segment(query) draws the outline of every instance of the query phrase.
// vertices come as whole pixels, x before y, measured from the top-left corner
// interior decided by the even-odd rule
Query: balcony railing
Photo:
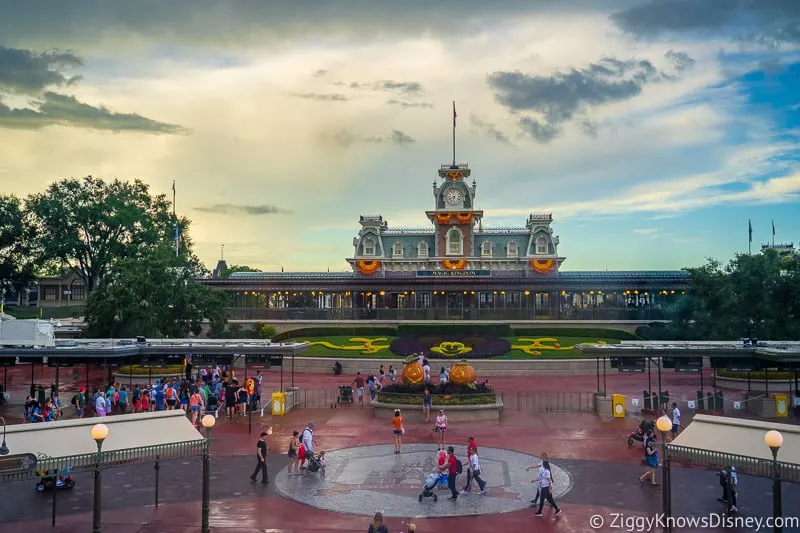
[[[558,310],[546,308],[517,308],[495,309],[473,308],[435,308],[415,309],[411,308],[399,309],[395,308],[375,309],[347,308],[330,309],[310,308],[284,308],[280,309],[259,307],[228,307],[229,318],[236,320],[256,320],[260,321],[283,320],[331,321],[344,320],[392,320],[419,321],[440,320],[444,321],[461,320],[509,321],[536,320],[642,320],[649,321],[666,319],[663,310],[647,308],[599,308]]]

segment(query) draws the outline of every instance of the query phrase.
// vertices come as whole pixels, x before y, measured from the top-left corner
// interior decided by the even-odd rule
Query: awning
[[[91,435],[91,429],[95,424],[102,423],[108,427],[109,433],[102,446],[102,452],[107,452],[202,441],[204,437],[192,424],[182,410],[109,416],[102,418],[89,418],[40,423],[13,425],[7,427],[6,443],[12,455],[31,454],[40,459],[93,454],[97,453],[97,446]]]
[[[668,447],[669,458],[683,462],[711,467],[732,465],[754,475],[770,476],[773,455],[763,439],[769,430],[778,430],[782,435],[784,440],[778,454],[782,476],[785,480],[800,482],[800,427],[792,425],[763,421],[696,414],[689,425],[676,437]]]

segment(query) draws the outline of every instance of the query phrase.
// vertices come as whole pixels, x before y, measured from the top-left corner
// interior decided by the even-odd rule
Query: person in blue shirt
[[[122,414],[126,413],[127,409],[129,394],[125,386],[122,386],[119,392],[119,409]]]
[[[156,411],[161,411],[165,409],[165,394],[162,388],[157,388],[155,396],[155,401]]]

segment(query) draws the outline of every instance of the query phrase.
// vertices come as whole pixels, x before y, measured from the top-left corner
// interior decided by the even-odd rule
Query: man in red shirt
[[[364,392],[365,380],[359,371],[358,371],[352,385],[356,390],[359,402],[359,404],[363,407]]]
[[[471,456],[473,452],[474,453],[477,453],[477,444],[473,436],[469,436],[468,438],[467,453],[467,457]]]
[[[455,483],[458,470],[458,466],[457,468],[458,461],[455,455],[453,446],[449,446],[447,449],[448,454],[446,462],[440,467],[441,471],[447,470],[448,474],[448,487],[451,491],[452,496],[447,500],[456,501],[458,494]]]

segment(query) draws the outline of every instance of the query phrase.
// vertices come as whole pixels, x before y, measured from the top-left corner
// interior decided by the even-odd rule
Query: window
[[[364,240],[363,248],[365,256],[373,256],[376,254],[375,247],[375,242],[372,238],[368,238]]]
[[[44,286],[44,301],[54,301],[59,299],[58,288],[57,286]]]
[[[396,241],[393,245],[393,257],[402,257],[403,255],[403,248],[401,243]]]
[[[508,243],[507,250],[507,255],[510,256],[517,256],[518,254],[518,250],[516,241],[512,241]]]
[[[543,255],[548,253],[548,245],[546,237],[540,237],[536,239],[536,254]]]
[[[447,255],[463,255],[463,237],[461,231],[453,227],[447,234]]]
[[[481,255],[484,256],[491,256],[492,254],[492,249],[491,242],[487,241],[483,241],[482,245],[481,246]]]
[[[418,246],[418,256],[421,257],[428,257],[429,253],[428,243],[424,242],[420,242]]]
[[[74,301],[80,301],[85,300],[85,289],[82,280],[75,280],[71,285],[71,293],[68,299]]]

